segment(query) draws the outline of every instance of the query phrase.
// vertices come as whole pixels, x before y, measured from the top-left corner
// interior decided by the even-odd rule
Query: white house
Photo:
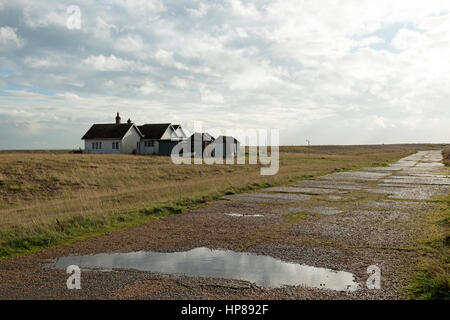
[[[171,125],[169,122],[164,124],[145,124],[138,127],[143,136],[141,140],[140,148],[139,153],[144,154],[151,154],[170,155],[172,149],[178,142],[186,139],[186,136],[180,125]]]
[[[94,124],[86,133],[82,138],[85,142],[85,153],[108,154],[120,153],[125,154],[130,154],[134,153],[141,154],[153,154],[170,155],[172,149],[178,142],[186,139],[186,135],[180,125],[171,125],[170,123],[160,124],[145,124],[141,126],[137,126],[128,119],[127,123],[122,124],[118,112],[115,123],[105,124]]]
[[[116,118],[116,123],[108,124],[93,124],[91,127],[82,138],[85,142],[85,153],[106,154],[131,154],[138,151],[140,142],[143,136],[135,124],[128,120],[128,123],[122,123],[118,112]]]

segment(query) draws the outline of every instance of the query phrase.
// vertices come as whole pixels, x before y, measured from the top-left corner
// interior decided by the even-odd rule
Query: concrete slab
[[[382,194],[389,194],[388,198],[400,199],[421,200],[430,200],[436,196],[443,193],[437,188],[417,187],[381,187],[377,188],[371,189],[366,189],[367,192]]]
[[[336,180],[357,181],[374,181],[388,176],[392,173],[373,172],[369,171],[351,171],[349,172],[340,172],[331,174],[324,176],[318,178],[321,180]]]
[[[425,185],[450,185],[450,178],[427,177],[408,176],[392,176],[388,178],[383,180],[384,183],[394,183],[398,184],[400,183],[404,184]]]
[[[232,195],[224,197],[225,199],[242,201],[247,202],[275,203],[285,203],[303,201],[308,200],[312,197],[308,195],[299,194],[279,193],[252,193],[250,194],[242,194]]]
[[[336,214],[343,213],[343,211],[336,208],[330,207],[326,207],[322,206],[314,207],[299,206],[295,207],[292,207],[288,208],[288,212],[292,213],[299,212],[308,212],[316,214],[327,215],[332,215]]]
[[[344,181],[319,180],[304,180],[293,185],[293,186],[298,187],[304,187],[323,188],[328,189],[349,190],[361,190],[365,185],[361,183],[352,182]]]
[[[270,187],[272,188],[268,188],[261,190],[265,192],[267,191],[270,192],[295,193],[302,193],[318,195],[321,194],[325,194],[334,192],[336,190],[323,188],[302,187]]]
[[[402,201],[390,200],[378,200],[376,201],[360,202],[357,206],[358,208],[371,209],[386,210],[384,209],[393,210],[398,210],[411,211],[411,209],[424,210],[430,206],[425,202]]]

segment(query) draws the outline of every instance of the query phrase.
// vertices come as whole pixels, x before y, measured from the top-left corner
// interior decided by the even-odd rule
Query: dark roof
[[[125,123],[121,124],[96,124],[92,125],[90,129],[86,132],[82,139],[122,139],[123,137],[134,124],[132,123]]]
[[[166,123],[162,124],[145,124],[137,127],[140,130],[144,137],[144,139],[161,139],[163,135],[167,129],[171,124],[169,123]]]
[[[172,126],[174,129],[175,130],[179,128],[181,126],[178,124],[176,125],[172,125]]]
[[[230,141],[233,141],[235,143],[239,143],[239,141],[235,138],[231,136],[218,136],[220,137],[216,138],[215,142],[222,143]]]
[[[204,141],[214,141],[214,137],[207,133],[201,133],[195,132],[197,133],[192,134],[190,138],[188,139],[195,139],[193,140],[199,139],[200,141],[200,139]]]

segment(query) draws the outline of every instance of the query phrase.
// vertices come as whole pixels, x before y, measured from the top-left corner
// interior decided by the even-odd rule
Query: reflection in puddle
[[[267,256],[224,250],[213,250],[203,247],[183,252],[164,253],[160,252],[144,251],[125,253],[117,253],[80,256],[70,256],[59,258],[54,265],[57,268],[65,268],[70,265],[77,265],[83,269],[92,269],[111,270],[115,268],[126,269],[133,269],[170,274],[204,277],[211,277],[243,280],[251,282],[263,287],[274,288],[286,285],[296,285],[324,289],[353,291],[358,288],[358,284],[354,281],[354,277],[351,273],[286,262]]]
[[[232,213],[226,213],[225,215],[229,216],[238,217],[262,217],[265,215],[261,214],[248,214]]]

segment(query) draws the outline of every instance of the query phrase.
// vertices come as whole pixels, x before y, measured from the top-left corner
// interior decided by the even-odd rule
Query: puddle
[[[326,269],[286,262],[272,257],[248,253],[236,252],[228,250],[213,250],[204,247],[200,247],[188,251],[168,253],[145,251],[122,253],[100,254],[80,256],[69,256],[60,258],[51,266],[63,269],[70,265],[77,265],[82,269],[98,269],[102,270],[123,269],[134,269],[169,274],[232,279],[249,281],[261,287],[276,288],[286,285],[300,286],[343,291],[354,291],[358,289],[358,285],[354,280],[354,275],[348,272]]]
[[[227,213],[224,215],[235,217],[262,217],[265,215],[261,214],[248,214],[232,213]]]

